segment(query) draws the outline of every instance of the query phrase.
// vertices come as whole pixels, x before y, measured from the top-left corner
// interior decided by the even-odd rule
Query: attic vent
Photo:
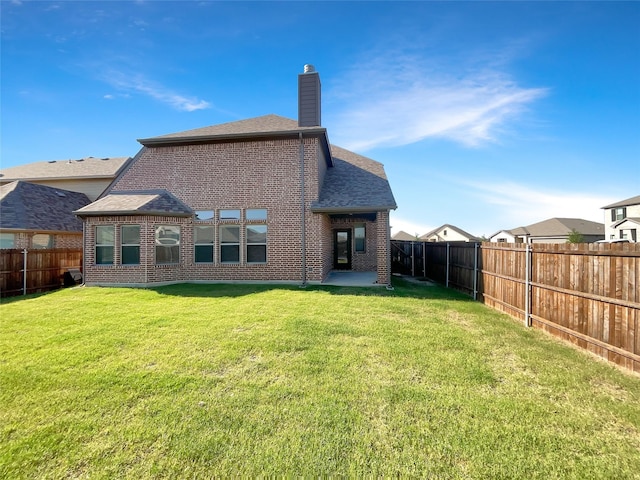
[[[66,197],[66,194],[60,191],[56,191],[56,194],[60,197]]]
[[[109,157],[105,157],[107,158],[105,158],[100,159],[104,161],[109,160]]]
[[[77,162],[82,162],[86,159],[79,159],[77,160],[75,161]]]
[[[315,68],[313,65],[309,64],[305,64],[304,67],[304,73],[310,73],[315,72]]]
[[[57,162],[54,160],[52,161],[48,161],[49,164],[52,164]]]

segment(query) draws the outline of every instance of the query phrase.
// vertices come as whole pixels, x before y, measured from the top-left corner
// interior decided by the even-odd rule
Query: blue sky
[[[297,77],[306,63],[314,64],[322,79],[323,120],[331,142],[383,162],[399,207],[392,215],[392,229],[422,234],[447,222],[478,236],[555,217],[577,217],[603,222],[603,205],[640,194],[640,2],[327,2],[17,1],[1,0],[1,167],[67,158],[133,156],[139,149],[138,139],[273,113],[296,119]]]

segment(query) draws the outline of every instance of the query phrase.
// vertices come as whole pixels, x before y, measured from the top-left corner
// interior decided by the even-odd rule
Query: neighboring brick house
[[[632,242],[640,242],[640,195],[639,195],[603,207],[606,233],[606,240],[618,240],[623,239]]]
[[[15,181],[8,184],[0,186],[0,248],[40,249],[45,248],[82,248],[82,221],[73,214],[74,211],[89,204],[90,200],[85,194],[21,181]]]
[[[305,73],[299,75],[299,121],[270,115],[157,137],[139,140],[143,147],[102,198],[76,212],[85,222],[85,283],[91,285],[149,285],[179,282],[220,282],[235,281],[319,283],[334,269],[377,272],[377,284],[390,284],[390,254],[389,210],[397,207],[382,164],[329,143],[326,129],[320,126],[320,81],[317,73],[305,66]]]

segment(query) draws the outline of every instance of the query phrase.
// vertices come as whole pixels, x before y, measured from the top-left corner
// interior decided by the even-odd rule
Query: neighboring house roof
[[[455,226],[449,224],[445,224],[419,237],[421,239],[427,239],[432,236],[445,229],[449,229],[454,231],[461,235],[466,237],[471,240],[475,240],[478,238],[473,235]]]
[[[527,235],[533,237],[564,236],[568,236],[571,231],[575,229],[578,232],[584,235],[604,235],[604,224],[587,220],[575,218],[553,218],[529,225],[525,227],[519,227],[508,231],[513,235],[520,236]]]
[[[82,231],[82,221],[71,212],[89,204],[90,200],[85,194],[21,181],[16,181],[0,187],[0,228],[11,229],[51,231]]]
[[[403,231],[400,231],[395,234],[392,237],[393,240],[406,241],[414,241],[416,240],[416,236]]]
[[[194,211],[173,195],[165,190],[146,190],[144,191],[131,191],[113,192],[83,208],[78,209],[74,213],[79,216],[130,215],[154,215],[189,216],[193,215]]]
[[[366,211],[378,211],[398,208],[395,201],[382,164],[371,159],[336,146],[332,145],[331,150],[333,157],[333,168],[329,168],[326,172],[324,182],[321,188],[318,201],[311,204],[311,210],[315,212],[332,213]]]
[[[607,209],[611,208],[628,206],[633,205],[640,205],[640,195],[639,195],[608,205],[600,208],[605,209]]]
[[[7,168],[0,171],[0,181],[4,183],[17,180],[30,181],[59,179],[100,178],[114,178],[131,157],[98,158],[88,157],[83,159],[73,160],[45,161]]]

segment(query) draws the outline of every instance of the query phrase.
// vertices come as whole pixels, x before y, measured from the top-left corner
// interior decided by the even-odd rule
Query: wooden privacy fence
[[[82,270],[82,249],[35,249],[31,250],[15,249],[2,249],[0,253],[0,296],[5,297],[46,291],[60,288],[64,281],[64,274],[70,270]]]
[[[407,273],[406,263],[424,266],[418,269],[413,267],[414,272],[464,292],[494,308],[522,320],[525,325],[539,328],[633,371],[640,372],[640,244],[516,244],[494,243],[422,243],[422,249],[415,249],[416,242],[403,242],[415,244],[406,251],[414,255],[405,255],[404,272],[394,268],[394,273]]]

